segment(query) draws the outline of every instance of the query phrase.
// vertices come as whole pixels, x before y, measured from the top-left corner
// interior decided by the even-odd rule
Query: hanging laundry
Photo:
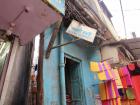
[[[133,76],[140,75],[140,68],[138,64],[136,63],[131,64],[127,65],[130,75]]]
[[[113,99],[110,101],[110,105],[121,105],[121,101],[120,98],[115,98],[117,99]]]
[[[130,71],[134,71],[135,69],[135,64],[133,63],[128,64],[127,66]]]
[[[90,70],[93,72],[99,72],[103,71],[102,63],[100,62],[90,62]]]
[[[122,88],[123,89],[118,89],[119,94],[122,100],[123,100],[127,99],[126,90]]]
[[[97,73],[99,80],[103,81],[107,80],[107,75],[106,77],[107,73],[104,72],[106,71],[101,71],[103,72],[99,72],[98,75]]]
[[[102,74],[105,74],[106,78],[106,80],[110,80],[114,79],[114,76],[112,71],[110,70],[112,70],[110,65],[106,62],[102,62],[103,69],[104,71],[102,72],[106,72]],[[99,75],[100,77],[100,72]]]
[[[130,105],[130,104],[129,100],[122,100],[121,103],[123,105]]]
[[[121,67],[119,70],[119,75],[120,75],[123,87],[124,88],[126,88],[132,86],[132,82],[130,76],[130,75],[126,66],[125,67]]]
[[[116,98],[117,98],[117,95],[115,91],[116,91],[114,87],[113,81],[108,81],[104,84],[106,84],[106,88],[107,98],[109,100]]]
[[[135,93],[136,97],[136,100],[139,105],[140,105],[140,76],[132,76],[132,81]]]
[[[111,70],[112,69],[109,63],[105,61],[101,64],[105,65],[103,66],[106,67],[107,70]]]
[[[130,105],[140,105],[135,101],[137,100],[129,100]]]
[[[120,97],[119,94],[115,80],[112,80],[112,82],[113,86],[112,86],[114,90],[116,97],[116,98]]]
[[[99,80],[104,80],[102,81],[108,80],[112,80],[114,77],[113,72],[111,70],[111,66],[107,63],[109,62],[99,62],[101,63],[97,62],[90,62],[90,68],[92,72],[96,72],[98,76]]]
[[[107,100],[103,100],[105,101],[102,101],[102,105],[110,105],[110,101]]]
[[[99,92],[101,99],[102,100],[106,100],[107,99],[106,86],[104,83],[100,83],[102,84],[99,84]]]
[[[115,99],[119,97],[119,95],[116,84],[114,80],[110,80],[112,81],[107,81],[104,83],[99,84],[99,95],[100,93],[101,100],[108,100]]]
[[[124,96],[124,92],[123,89],[118,89],[119,94],[122,98]]]
[[[113,98],[114,98],[114,93],[113,95],[114,91],[112,90],[112,86],[110,81],[108,81],[104,84],[106,85],[106,90],[107,100],[109,100]]]
[[[133,100],[131,99],[135,99],[135,97],[134,92],[132,87],[128,87],[126,90],[126,94],[128,99]]]
[[[115,80],[118,90],[120,88],[123,88],[121,80],[117,69],[115,69],[113,70],[114,74]]]
[[[117,98],[117,104],[115,105],[121,105],[121,99],[119,98]]]

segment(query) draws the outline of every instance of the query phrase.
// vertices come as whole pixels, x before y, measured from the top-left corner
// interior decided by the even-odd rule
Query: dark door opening
[[[81,80],[80,67],[80,63],[75,61],[68,58],[64,58],[66,59],[65,72],[66,89],[66,95],[67,105],[83,105],[82,98],[83,93]]]

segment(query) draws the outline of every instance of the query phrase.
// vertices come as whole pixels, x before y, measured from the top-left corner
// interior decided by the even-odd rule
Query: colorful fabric
[[[121,105],[121,99],[119,98],[117,98],[117,105]]]
[[[128,87],[131,87],[132,85],[132,81],[130,75],[128,75],[124,78],[126,78],[126,82]]]
[[[135,101],[137,100],[129,100],[130,105],[140,105]]]
[[[134,71],[136,69],[135,64],[131,63],[127,65],[127,66],[130,71]]]
[[[119,94],[122,100],[123,98],[123,100],[127,99],[126,92],[126,90],[124,89],[118,89]]]
[[[113,98],[113,94],[111,82],[109,81],[108,81],[104,84],[106,84],[106,88],[107,100],[109,100]]]
[[[110,80],[112,81],[108,81],[104,83],[99,84],[99,92],[101,99],[102,100],[106,100],[115,99],[119,97],[119,95],[116,84],[114,80]]]
[[[121,105],[121,101],[120,98],[115,98],[117,99],[112,99],[110,105]]]
[[[121,101],[120,98],[115,98],[117,99],[106,100],[102,101],[102,105],[121,105]]]
[[[117,69],[115,69],[113,70],[114,74],[115,80],[117,87],[118,88],[123,88],[121,80]]]
[[[102,63],[98,62],[90,62],[90,70],[93,72],[99,72],[103,71]]]
[[[133,88],[129,87],[126,89],[126,94],[128,99],[135,99],[135,97],[134,93]]]
[[[102,101],[102,105],[110,105],[110,101],[106,100],[104,101]]]
[[[111,67],[108,63],[109,62],[104,62],[102,63],[105,73],[106,71],[107,78],[108,80],[113,78],[113,75],[111,71],[112,68]]]
[[[103,63],[99,62],[101,63],[95,62],[90,62],[90,68],[92,72],[96,72],[98,75],[99,80],[103,80],[103,81],[107,80],[111,80],[115,77],[114,76],[111,70],[111,66],[107,63],[109,62],[101,62]]]
[[[123,71],[123,76],[129,75],[129,74],[128,70],[126,66],[125,66],[121,69],[123,70],[122,73]]]
[[[99,92],[101,99],[102,100],[106,100],[107,98],[106,89],[106,85],[104,83],[100,83],[102,84],[99,84]]]
[[[125,77],[121,77],[121,81],[122,81],[123,88],[127,88],[127,84],[126,79]]]
[[[103,62],[104,68],[105,66],[107,70],[111,70],[111,67],[109,63],[107,62]]]
[[[119,74],[122,82],[123,88],[126,88],[132,86],[132,82],[130,76],[130,75],[126,66],[119,69]]]
[[[115,80],[112,81],[112,82],[115,93],[117,99],[119,97],[119,93],[117,87]]]
[[[101,72],[100,72],[96,75],[98,75],[99,80],[103,81],[107,80],[105,71]]]
[[[132,81],[135,93],[137,103],[140,105],[140,76],[132,76]]]
[[[130,105],[129,100],[122,100],[121,103],[123,105]]]

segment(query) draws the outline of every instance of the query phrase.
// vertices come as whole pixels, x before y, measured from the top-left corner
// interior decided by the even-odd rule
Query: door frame
[[[79,63],[79,69],[80,67],[79,71],[80,79],[82,90],[82,99],[83,105],[86,105],[86,98],[85,91],[84,78],[82,78],[83,76],[82,61],[82,60],[78,58],[72,56],[66,53],[64,53],[64,57],[66,57],[67,58],[72,60],[78,63]],[[64,60],[65,62],[65,58],[64,58]]]

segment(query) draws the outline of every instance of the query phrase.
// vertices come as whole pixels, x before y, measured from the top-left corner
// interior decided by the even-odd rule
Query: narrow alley
[[[140,11],[137,9],[127,8],[132,7],[130,1],[122,0],[62,0],[1,0],[0,3],[0,105],[140,105],[140,42],[139,29],[137,29],[139,20],[129,19],[128,12]],[[137,7],[138,0],[134,7]]]

